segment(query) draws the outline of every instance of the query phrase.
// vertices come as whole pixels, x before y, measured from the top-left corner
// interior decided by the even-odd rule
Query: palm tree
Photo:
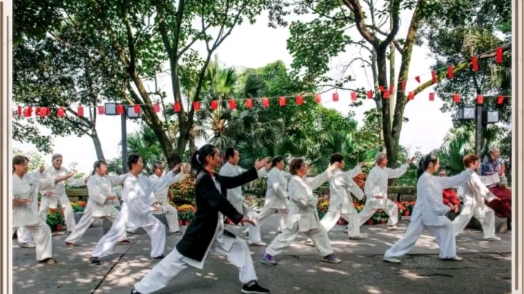
[[[461,127],[459,128],[451,129],[445,137],[443,144],[437,152],[441,162],[441,166],[447,170],[450,175],[458,174],[464,169],[462,161],[464,156],[468,154],[474,153],[475,147],[475,138],[473,130],[467,127]]]

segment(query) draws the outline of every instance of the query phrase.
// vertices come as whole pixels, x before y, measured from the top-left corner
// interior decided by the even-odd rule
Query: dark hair
[[[136,165],[140,158],[140,156],[136,154],[132,154],[128,156],[127,165],[129,170],[131,170],[134,163]]]
[[[100,167],[102,165],[107,165],[107,162],[104,160],[99,160],[95,161],[95,162],[93,166],[93,171],[91,175],[94,175],[96,171],[96,169]]]
[[[290,174],[295,175],[296,175],[296,173],[302,166],[305,162],[303,158],[293,158],[290,163],[289,166],[289,170]]]
[[[207,156],[213,156],[217,150],[215,146],[210,144],[206,144],[192,154],[191,159],[191,168],[193,177],[196,177],[199,172],[204,169],[205,165],[207,164],[206,159]]]
[[[480,159],[479,158],[478,156],[471,154],[463,157],[463,165],[467,168],[468,168],[470,164],[475,162]]]
[[[182,161],[181,157],[177,154],[176,153],[172,153],[168,160],[167,159],[169,169],[173,169],[176,165],[182,162]]]
[[[161,161],[156,161],[154,164],[153,170],[155,170],[159,167],[158,166],[163,164],[163,162]]]
[[[344,161],[344,155],[343,155],[339,153],[335,153],[330,156],[330,164],[335,164],[333,163],[338,162],[340,163]]]
[[[12,164],[13,174],[15,170],[15,165],[18,165],[23,164],[27,162],[27,163],[29,162],[29,158],[23,155],[17,155],[13,157],[12,162]]]
[[[282,161],[283,161],[283,157],[281,156],[275,156],[271,161],[271,167],[275,167],[276,165]]]
[[[229,148],[227,148],[225,152],[224,158],[227,162],[230,158],[235,156],[235,149],[231,147]]]
[[[433,153],[430,153],[423,157],[419,162],[419,167],[417,173],[417,180],[419,179],[421,175],[425,172],[430,162],[431,163],[436,164],[439,160],[437,155]]]

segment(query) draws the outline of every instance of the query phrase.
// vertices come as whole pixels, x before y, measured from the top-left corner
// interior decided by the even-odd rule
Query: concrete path
[[[467,230],[457,238],[458,251],[464,262],[446,262],[438,259],[438,248],[429,232],[425,232],[410,255],[404,258],[401,266],[382,262],[383,252],[403,235],[404,231],[388,232],[384,226],[363,226],[362,232],[368,234],[368,238],[361,241],[350,241],[343,232],[343,226],[337,226],[329,235],[337,255],[343,260],[342,264],[334,265],[321,262],[315,249],[304,245],[305,238],[300,236],[285,254],[275,257],[279,264],[275,266],[262,265],[259,260],[264,251],[264,247],[250,247],[260,283],[275,293],[321,293],[344,294],[373,293],[377,294],[464,293],[488,294],[511,293],[511,237],[509,233],[499,234],[503,241],[491,242],[483,241],[481,232]],[[16,240],[13,240],[14,293],[21,294],[46,293],[59,294],[94,293],[129,294],[133,284],[147,273],[156,264],[149,257],[149,237],[145,235],[130,235],[133,245],[117,245],[113,254],[103,259],[103,264],[96,266],[88,262],[89,255],[102,235],[101,223],[89,229],[79,244],[73,248],[65,247],[64,236],[58,235],[53,238],[54,256],[60,263],[52,266],[36,265],[34,249],[20,249]],[[240,293],[237,269],[225,261],[223,256],[212,256],[208,258],[205,268],[201,271],[190,268],[177,277],[168,287],[156,293],[198,294],[209,293]],[[263,240],[269,244],[276,234],[277,220],[275,215],[262,228]],[[167,253],[171,250],[181,237],[169,235],[167,239]],[[233,227],[232,231],[242,238],[246,238],[242,227]],[[406,226],[408,222],[402,221],[401,226]]]

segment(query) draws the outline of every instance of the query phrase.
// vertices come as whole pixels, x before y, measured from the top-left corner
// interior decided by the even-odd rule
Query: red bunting
[[[333,93],[332,98],[333,96],[333,101],[335,102],[339,101],[339,97],[338,93]]]
[[[315,96],[315,101],[317,104],[321,103],[321,95],[317,94]]]
[[[253,107],[253,103],[251,98],[247,98],[249,99],[246,99],[246,104],[245,102],[246,108],[251,109]]]
[[[155,103],[153,107],[155,113],[161,112],[160,111],[160,107],[159,103]]]
[[[231,109],[236,109],[236,102],[235,100],[231,98],[228,102],[230,110]]]
[[[286,97],[282,96],[280,97],[279,98],[279,106],[284,107],[282,106],[286,106]]]
[[[17,109],[18,116],[22,116],[22,106],[18,106]]]
[[[211,100],[210,104],[210,108],[213,110],[216,110],[218,107],[218,100]]]
[[[503,104],[505,97],[503,95],[499,95],[497,99],[497,104],[499,105]]]
[[[414,98],[414,92],[409,92],[408,95],[408,100],[413,100]]]
[[[77,115],[80,116],[84,116],[84,108],[81,106],[79,106],[77,110]]]
[[[179,102],[175,102],[175,104],[173,106],[174,111],[178,113],[179,112],[181,111],[181,106]]]
[[[459,103],[460,101],[460,95],[458,94],[454,94],[453,99],[455,103]]]
[[[44,107],[37,107],[35,110],[35,115],[40,115],[40,117],[44,118],[47,114],[47,109]]]
[[[368,99],[373,99],[373,90],[372,92],[371,90],[367,92],[367,95]]]
[[[435,84],[439,81],[438,80],[437,75],[435,70],[433,70],[431,71],[432,79],[432,83]]]
[[[40,115],[40,107],[36,107],[35,110],[35,114],[36,116]]]
[[[351,99],[352,101],[356,101],[357,99],[357,93],[355,92],[351,92]]]
[[[391,84],[389,90],[390,95],[393,95],[394,93],[394,86],[395,85]]]
[[[451,63],[449,66],[448,64],[448,68],[447,75],[449,79],[453,79],[454,73],[454,67]]]
[[[471,59],[472,67],[473,71],[477,71],[479,70],[478,63],[478,58],[476,57],[472,57]]]
[[[303,97],[301,95],[297,95],[295,99],[297,105],[299,106],[303,104]]]
[[[495,59],[497,64],[498,64],[502,63],[503,59],[503,51],[502,47],[500,47],[496,49],[496,55]]]
[[[98,114],[102,115],[103,113],[104,115],[105,111],[104,106],[98,106]]]
[[[262,103],[262,107],[266,108],[269,107],[269,101],[267,97],[263,97],[261,100]]]
[[[401,81],[401,88],[404,93],[406,89],[406,82],[407,84],[406,80],[402,80],[404,81]]]
[[[32,107],[30,106],[28,107],[24,110],[24,116],[27,117],[31,117],[32,113]]]
[[[140,105],[136,104],[134,104],[134,111],[137,115],[138,114],[140,113],[141,109]]]
[[[199,101],[195,101],[192,103],[194,111],[199,111],[200,109],[200,103]]]
[[[119,116],[120,115],[123,113],[124,109],[122,105],[118,104],[117,106],[116,104],[116,112]]]
[[[484,99],[483,95],[477,95],[477,103],[479,104],[483,104],[484,100]]]
[[[379,90],[382,92],[386,91],[385,90],[384,86],[379,86]]]
[[[390,92],[388,91],[384,91],[383,94],[383,99],[388,99],[390,94]]]
[[[430,101],[434,101],[435,99],[435,94],[436,93],[433,92],[429,93],[429,99]]]
[[[57,116],[60,117],[64,117],[65,113],[64,109],[63,107],[59,107],[57,111]]]
[[[416,76],[415,79],[419,84],[421,81],[419,76]]]

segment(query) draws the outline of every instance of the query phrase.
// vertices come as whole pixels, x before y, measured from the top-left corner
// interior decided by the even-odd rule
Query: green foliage
[[[44,163],[45,165],[44,155],[43,155],[37,151],[34,151],[24,152],[21,150],[15,148],[11,151],[13,156],[18,155],[23,155],[29,158],[29,171],[38,170]]]

